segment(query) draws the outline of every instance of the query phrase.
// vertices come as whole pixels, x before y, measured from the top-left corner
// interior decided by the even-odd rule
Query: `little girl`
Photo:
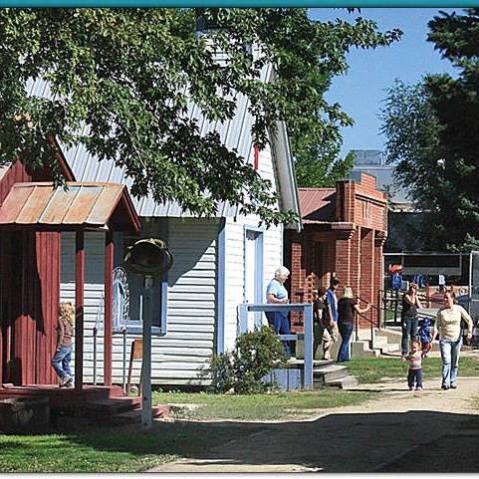
[[[407,380],[408,382],[409,390],[413,390],[415,384],[416,391],[423,390],[422,378],[423,380],[422,367],[422,356],[420,348],[420,345],[418,341],[411,341],[411,351],[401,360],[409,362],[409,367]]]
[[[52,360],[52,365],[60,380],[60,387],[73,387],[73,379],[70,365],[72,350],[72,339],[74,335],[74,327],[75,311],[72,304],[69,302],[62,302],[59,306],[58,314],[59,314],[57,330],[57,337],[56,352]]]

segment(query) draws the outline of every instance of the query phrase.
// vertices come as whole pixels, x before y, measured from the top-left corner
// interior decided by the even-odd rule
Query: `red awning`
[[[110,183],[97,183],[67,182],[65,187],[56,187],[50,182],[39,182],[37,183],[17,183],[13,186],[0,209],[0,226],[23,227],[31,226],[59,231],[72,230],[80,228],[106,228],[118,231],[129,231],[138,232],[140,228],[140,221],[125,185]]]

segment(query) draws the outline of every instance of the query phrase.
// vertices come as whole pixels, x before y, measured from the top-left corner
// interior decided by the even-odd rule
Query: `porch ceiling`
[[[50,182],[39,182],[37,183],[16,183],[12,188],[0,209],[0,226],[21,227],[31,226],[62,231],[83,228],[108,228],[119,231],[139,231],[140,223],[126,186],[113,183],[98,183],[66,182],[66,188],[60,186],[56,187]]]

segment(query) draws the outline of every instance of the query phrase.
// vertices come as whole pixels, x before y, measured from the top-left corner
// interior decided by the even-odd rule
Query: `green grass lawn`
[[[199,408],[192,412],[177,416],[199,419],[219,419],[219,422],[206,423],[178,421],[173,423],[155,423],[153,430],[145,434],[138,427],[120,428],[89,428],[69,422],[67,418],[62,419],[61,430],[70,432],[32,436],[14,436],[0,435],[0,471],[25,473],[40,472],[140,472],[160,464],[182,458],[195,457],[207,457],[209,448],[265,429],[266,425],[259,423],[221,422],[221,419],[237,419],[262,420],[299,417],[312,414],[314,410],[359,403],[377,395],[373,393],[351,392],[332,390],[321,390],[312,392],[242,396],[216,395],[201,393],[154,393],[154,403],[177,403],[200,404]]]
[[[191,411],[180,410],[175,417],[180,417],[200,419],[226,419],[249,420],[273,420],[298,417],[312,414],[313,410],[351,405],[370,399],[375,393],[361,392],[352,392],[337,390],[326,389],[309,392],[276,393],[265,395],[219,395],[204,393],[154,392],[154,404],[195,404],[199,407]]]
[[[347,363],[348,371],[358,379],[360,383],[376,383],[385,378],[406,378],[408,366],[398,358],[356,358]],[[459,376],[479,376],[479,362],[476,358],[466,357],[461,357],[459,365]],[[441,359],[429,357],[422,362],[425,379],[435,377],[439,378],[441,374]]]
[[[184,457],[197,456],[203,454],[212,447],[226,442],[243,434],[250,434],[251,430],[234,424],[221,427],[194,423],[161,423],[155,425],[151,432],[145,433],[138,429],[122,429],[116,428],[82,432],[73,434],[53,434],[33,436],[12,436],[0,435],[0,469],[1,473],[12,472],[19,472],[23,473],[40,472],[139,472],[160,464]]]

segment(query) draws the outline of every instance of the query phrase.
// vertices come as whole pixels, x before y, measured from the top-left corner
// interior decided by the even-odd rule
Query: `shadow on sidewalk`
[[[70,436],[72,441],[98,449],[122,451],[134,454],[169,454],[186,459],[190,472],[196,471],[195,459],[214,468],[226,465],[282,465],[291,464],[320,469],[326,472],[365,472],[374,470],[418,472],[440,471],[445,472],[476,472],[479,467],[479,456],[473,452],[479,436],[479,416],[472,414],[458,414],[427,411],[412,411],[401,413],[330,414],[311,422],[263,423],[243,423],[233,422],[201,423],[191,422],[157,423],[151,432],[144,434],[137,429],[109,434],[107,440],[105,434],[79,434]],[[454,444],[454,451],[465,451],[458,460],[450,448]],[[133,436],[141,435],[141,441],[127,441]],[[416,455],[408,456],[408,451],[415,451]],[[421,460],[415,460],[419,449]],[[434,452],[425,462],[430,450]]]

